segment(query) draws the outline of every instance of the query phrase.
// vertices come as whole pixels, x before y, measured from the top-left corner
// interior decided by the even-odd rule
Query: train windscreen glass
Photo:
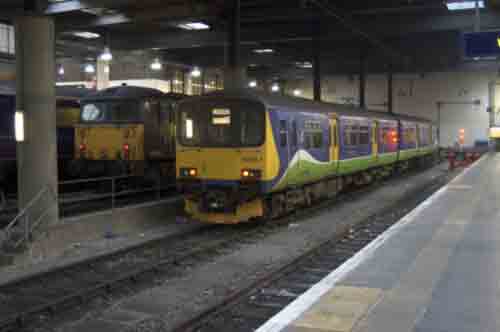
[[[107,122],[143,122],[143,111],[139,102],[130,100],[131,101],[102,101],[88,102],[82,105],[81,118],[82,122],[98,122],[102,123]]]
[[[262,104],[251,102],[228,102],[224,103],[216,102],[207,102],[201,103],[187,103],[181,106],[179,115],[179,125],[178,138],[181,145],[188,146],[213,147],[232,147],[239,146],[246,147],[259,146],[264,142],[265,122],[264,110]]]

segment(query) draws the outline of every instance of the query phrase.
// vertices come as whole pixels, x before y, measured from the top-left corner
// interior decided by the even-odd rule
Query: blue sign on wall
[[[490,31],[486,32],[464,33],[464,39],[465,57],[471,58],[482,57],[493,57],[500,56],[500,31]]]

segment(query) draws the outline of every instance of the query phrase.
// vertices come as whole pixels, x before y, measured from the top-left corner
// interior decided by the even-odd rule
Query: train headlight
[[[250,169],[242,169],[241,172],[241,178],[244,179],[253,180],[257,180],[261,178],[261,172],[260,170]]]
[[[180,176],[185,177],[195,177],[199,174],[198,173],[196,168],[181,168],[180,171]]]

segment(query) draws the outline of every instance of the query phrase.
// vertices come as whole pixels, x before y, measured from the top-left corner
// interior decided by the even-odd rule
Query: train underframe
[[[153,160],[149,161],[139,160],[102,160],[80,159],[75,159],[70,162],[68,166],[68,172],[72,178],[87,178],[110,177],[132,176],[143,177],[148,180],[159,182],[161,178],[175,178],[175,159],[161,160]]]
[[[216,188],[208,186],[204,187],[200,184],[195,182],[189,183],[182,183],[178,189],[182,192],[187,193],[185,201],[187,212],[196,220],[209,223],[234,224],[258,219],[267,220],[279,218],[301,207],[307,207],[325,199],[333,199],[341,192],[350,188],[362,186],[387,178],[396,173],[404,172],[412,168],[429,166],[438,160],[438,154],[432,154],[410,159],[393,164],[370,169],[351,174],[326,178],[320,181],[297,187],[292,187],[282,191],[263,194],[259,191],[257,183],[253,188],[247,184],[240,184],[231,188]]]

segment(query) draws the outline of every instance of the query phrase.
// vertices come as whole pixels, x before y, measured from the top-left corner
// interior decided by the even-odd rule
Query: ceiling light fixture
[[[191,72],[191,76],[197,78],[201,76],[201,71],[198,67],[194,67],[194,68]]]
[[[163,67],[161,62],[160,62],[159,58],[156,58],[151,64],[150,66],[152,70],[156,71],[160,71],[162,68]]]
[[[95,67],[91,64],[87,64],[86,66],[85,64],[84,72],[88,74],[92,74],[95,73]]]
[[[475,1],[473,0],[462,0],[464,1],[456,0],[446,1],[446,5],[448,9],[448,10],[452,11],[465,10],[471,10],[476,8],[476,2],[478,7],[479,8],[484,8],[485,6],[484,0]]]
[[[272,93],[273,92],[277,92],[280,91],[280,86],[276,83],[274,83],[271,88]]]
[[[185,22],[187,23],[182,23],[177,25],[177,27],[178,27],[185,30],[206,30],[210,29],[210,26],[202,22]]]
[[[72,35],[80,38],[89,39],[95,39],[100,38],[100,34],[92,32],[84,31],[76,31],[71,33]]]
[[[255,81],[250,81],[248,85],[249,85],[250,88],[256,88],[257,86],[257,82]]]
[[[294,89],[296,90],[293,90],[293,94],[294,96],[298,96],[302,95],[302,90],[298,89]]]
[[[58,70],[58,74],[61,76],[63,76],[65,74],[65,70],[63,66],[61,65]]]
[[[258,54],[269,54],[274,53],[274,49],[268,48],[265,48],[261,49],[255,49],[254,52]]]
[[[112,60],[113,58],[113,56],[111,52],[109,47],[107,46],[106,46],[103,51],[99,58],[100,60],[108,62]]]
[[[310,69],[313,68],[313,64],[311,62],[305,61],[307,62],[297,62],[295,63],[298,68],[306,69]]]

